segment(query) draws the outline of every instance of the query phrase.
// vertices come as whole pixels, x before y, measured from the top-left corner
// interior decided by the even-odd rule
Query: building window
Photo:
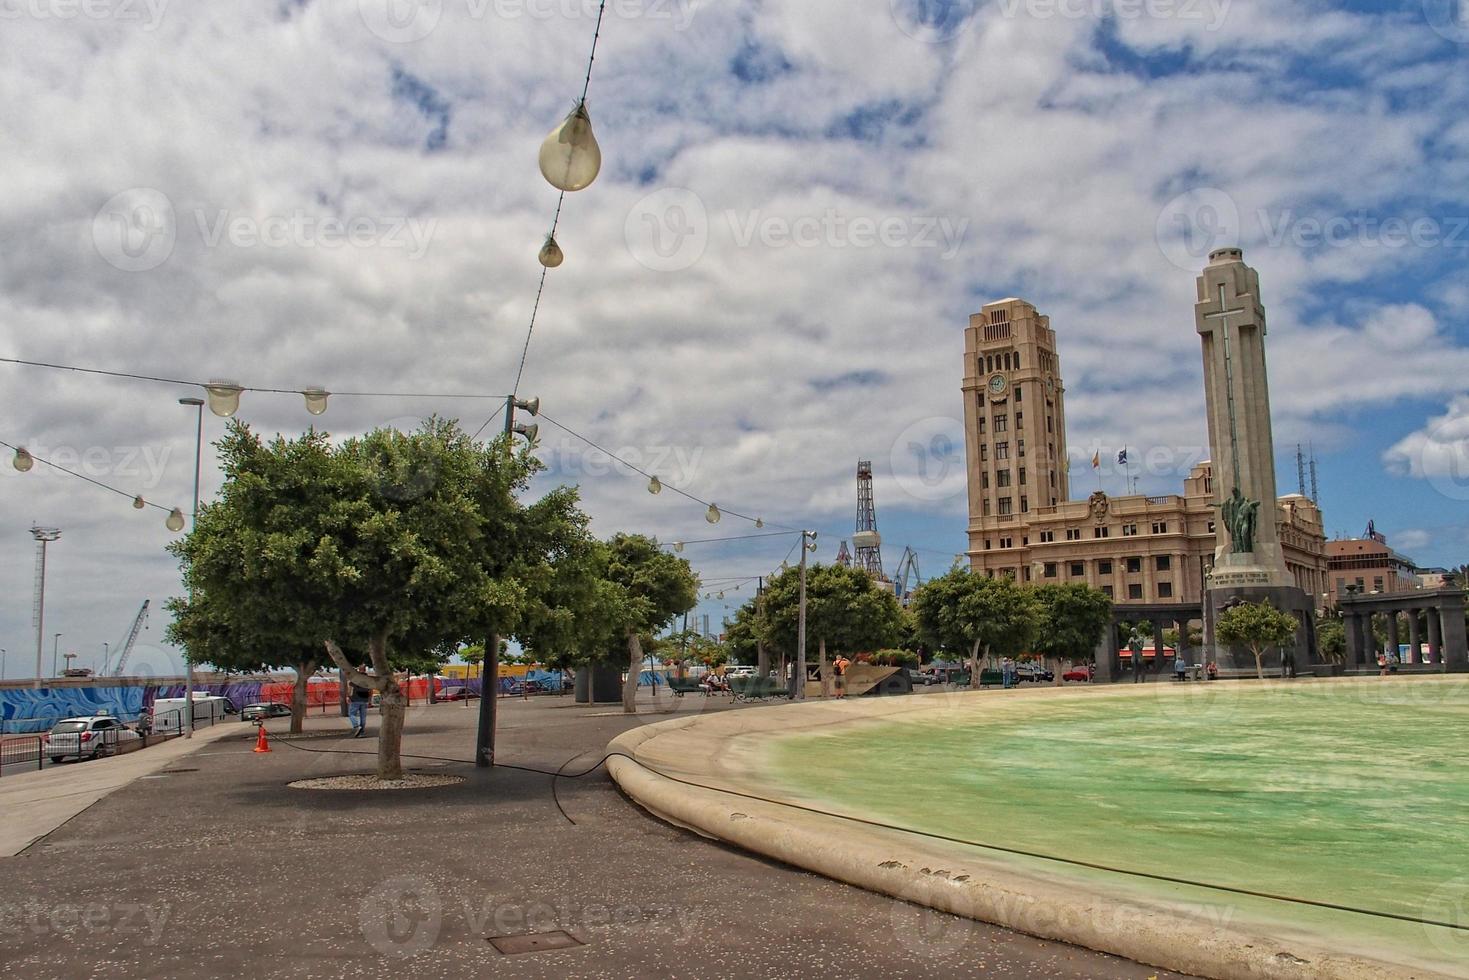
[[[1023,412],[1017,411],[1015,414],[1015,419],[1017,430],[1021,428],[1023,424]]]
[[[1143,598],[1142,589],[1142,584],[1135,584],[1128,585],[1128,598],[1131,600],[1139,600]]]
[[[1109,537],[1109,527],[1104,526],[1094,528],[1094,538],[1099,539]]]
[[[987,426],[987,422],[985,417],[982,415],[978,417],[977,424],[977,430],[980,435],[986,434]]]
[[[1207,532],[1210,534],[1216,534],[1216,523],[1213,521],[1209,521],[1207,525]]]
[[[1082,534],[1080,529],[1068,529],[1066,532],[1066,540],[1070,541],[1075,540],[1081,540]]]
[[[1026,469],[1023,465],[1019,470],[1018,480],[1021,485],[1024,485],[1027,481]]]
[[[1098,566],[1098,574],[1104,576],[1113,574],[1113,562],[1110,560],[1100,560]]]
[[[981,462],[988,461],[988,443],[981,443],[980,448],[980,458]]]
[[[1046,563],[1044,567],[1044,578],[1057,578],[1057,567],[1056,563]]]
[[[1009,442],[997,442],[995,446],[997,460],[1007,460],[1009,457]]]
[[[1168,527],[1166,522],[1153,522],[1152,527],[1152,534],[1166,534],[1168,531]]]
[[[994,368],[994,360],[992,355],[986,355],[986,373],[993,372]]]
[[[983,516],[989,517],[991,513],[991,502],[989,498],[985,498],[983,501]]]
[[[1055,489],[1056,485],[1056,476],[1054,472],[1049,473],[1049,480],[1051,488]]]
[[[1345,579],[1340,577],[1336,578],[1336,590],[1339,594],[1345,591]]]
[[[1380,591],[1383,589],[1383,585],[1384,579],[1381,577],[1374,577],[1374,589]]]
[[[1106,597],[1110,599],[1114,598],[1114,588],[1110,585],[1102,585],[1101,590]]]
[[[990,486],[989,473],[986,469],[985,471],[982,471],[981,477],[982,489],[988,490]]]
[[[1141,572],[1141,557],[1129,557],[1125,559],[1125,566],[1128,574],[1136,574]]]
[[[993,420],[995,433],[1008,432],[1008,415],[996,415]]]
[[[1000,538],[1000,545],[1001,549],[1009,549],[1013,547],[1013,538]]]
[[[1002,488],[1011,486],[1011,472],[1008,470],[1001,470],[996,473],[996,486]]]
[[[1023,438],[1017,440],[1017,452],[1018,458],[1025,458],[1026,453],[1025,446],[1025,442]]]
[[[1017,383],[1014,387],[1014,399],[1017,404],[1022,402],[1023,389],[1021,385]]]
[[[1156,556],[1155,565],[1157,571],[1167,571],[1171,569],[1171,557],[1166,555]]]
[[[1070,566],[1070,573],[1072,578],[1083,578],[1085,574],[1084,564],[1080,562],[1073,562]]]
[[[1053,433],[1054,430],[1053,425],[1053,417],[1048,415],[1046,419],[1046,430],[1048,434]]]
[[[1028,513],[1028,498],[1025,494],[1020,497],[1020,507],[1021,513]]]
[[[991,539],[985,539],[984,544],[984,548],[986,551],[991,550]]]
[[[1018,350],[1014,352],[1014,363],[1015,369],[1019,370],[1021,367],[1021,355]]]
[[[1011,515],[1013,505],[1011,497],[1003,497],[998,499],[998,514],[1001,516]]]
[[[1158,596],[1161,598],[1171,598],[1173,595],[1173,588],[1171,582],[1159,582],[1157,587],[1158,589]]]
[[[1123,536],[1137,536],[1137,524],[1126,524],[1122,526],[1122,532]]]
[[[1042,531],[1039,535],[1039,541],[1042,543],[1050,543],[1054,542],[1054,531]]]

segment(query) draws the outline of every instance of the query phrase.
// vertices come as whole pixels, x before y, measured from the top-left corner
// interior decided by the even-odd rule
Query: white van
[[[173,698],[160,698],[155,700],[152,707],[151,732],[155,734],[168,734],[180,732],[183,721],[186,702],[185,697]],[[198,728],[222,721],[235,710],[233,705],[226,697],[195,691],[193,705],[194,727]]]

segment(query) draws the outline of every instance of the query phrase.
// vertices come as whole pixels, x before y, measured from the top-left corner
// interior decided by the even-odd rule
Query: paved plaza
[[[256,755],[251,725],[138,776],[2,864],[6,883],[0,941],[8,977],[144,976],[433,977],[807,977],[1168,978],[1170,974],[1064,944],[1047,942],[899,902],[736,851],[650,817],[618,792],[604,771],[559,782],[560,814],[545,775],[426,759],[408,760],[417,771],[465,775],[461,786],[422,792],[330,793],[289,789],[291,780],[371,770],[375,740],[341,738],[345,720],[312,716],[310,736]],[[597,761],[610,738],[638,725],[696,711],[764,710],[689,696],[628,719],[617,706],[576,706],[567,698],[503,701],[500,761],[531,767],[575,772]],[[471,757],[475,707],[447,704],[412,710],[404,752],[463,760]],[[505,956],[488,939],[562,929],[583,945]],[[37,773],[57,786],[159,750]]]

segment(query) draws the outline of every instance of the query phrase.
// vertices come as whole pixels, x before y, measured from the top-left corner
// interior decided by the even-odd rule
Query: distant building
[[[1218,546],[1216,490],[1210,461],[1194,466],[1179,495],[1112,497],[1100,491],[1083,500],[1070,500],[1065,427],[1065,394],[1055,336],[1048,319],[1023,300],[1009,299],[989,304],[971,318],[966,334],[964,393],[969,506],[968,557],[974,571],[1030,583],[1083,582],[1111,596],[1117,604],[1199,603]],[[1287,567],[1299,587],[1319,600],[1328,589],[1325,538],[1320,511],[1310,499],[1293,493],[1276,501],[1276,527]]]
[[[1385,537],[1370,525],[1364,538],[1340,539],[1327,542],[1331,603],[1336,604],[1348,585],[1354,585],[1366,594],[1392,594],[1418,589],[1421,585],[1413,560],[1390,548]]]
[[[1426,589],[1437,589],[1445,587],[1445,576],[1450,574],[1448,569],[1440,567],[1432,568],[1419,568],[1415,570],[1415,575],[1418,581],[1418,587]]]

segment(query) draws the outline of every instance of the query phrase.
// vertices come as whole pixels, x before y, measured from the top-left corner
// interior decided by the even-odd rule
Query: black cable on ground
[[[580,779],[602,768],[611,758],[625,758],[647,771],[680,784],[709,791],[872,827],[950,843],[1141,879],[1205,889],[1230,894],[1347,913],[1469,932],[1469,926],[1259,891],[1122,868],[910,828],[861,817],[821,809],[785,800],[775,799],[695,782],[661,771],[624,752],[614,751],[606,754],[593,766],[579,773],[565,774],[565,767],[582,755],[574,756],[555,772],[529,767],[497,763],[497,767],[552,776],[553,797],[564,818],[575,825],[556,797],[556,780],[561,778]],[[464,760],[404,754],[404,758],[471,764]],[[293,745],[301,750],[329,754],[377,754],[351,750],[315,750]]]

